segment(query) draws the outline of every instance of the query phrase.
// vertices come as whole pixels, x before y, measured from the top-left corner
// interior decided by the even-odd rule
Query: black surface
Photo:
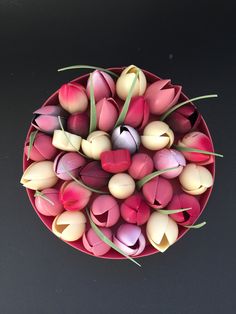
[[[236,312],[235,293],[235,221],[236,217],[235,202],[235,68],[235,1],[139,1],[60,1],[0,0],[1,112],[1,160],[0,269],[0,314],[50,313],[109,313],[158,313],[162,314],[209,313],[223,313],[232,314]],[[43,225],[32,209],[24,190],[20,185],[22,148],[33,110],[39,107],[46,98],[64,82],[76,77],[81,72],[56,73],[58,67],[79,63],[109,66],[136,64],[178,84],[183,84],[186,95],[193,96],[216,92],[220,95],[219,99],[203,102],[199,106],[211,130],[217,151],[226,155],[223,160],[217,158],[217,174],[213,193],[201,220],[208,220],[205,228],[190,232],[164,254],[160,254],[139,260],[143,265],[142,270],[127,261],[112,261],[93,258],[76,251],[55,238]]]

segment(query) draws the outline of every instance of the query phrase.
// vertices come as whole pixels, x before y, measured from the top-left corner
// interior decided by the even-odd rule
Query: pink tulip
[[[90,211],[91,217],[95,224],[99,226],[106,227],[110,227],[116,224],[119,219],[120,215],[119,205],[118,204],[115,198],[110,195],[101,195],[97,197],[96,197],[91,206]]]
[[[90,252],[94,254],[96,256],[101,256],[107,253],[111,248],[110,246],[100,239],[93,229],[91,227],[88,231],[83,234],[83,238],[82,239],[84,247]],[[110,229],[106,228],[99,228],[104,235],[110,240],[112,240],[112,233]]]
[[[84,138],[85,138],[88,136],[89,130],[89,118],[87,113],[79,113],[71,115],[70,115],[67,121],[67,129],[70,133],[78,135]]]
[[[91,191],[88,190],[83,187],[78,183],[74,181],[69,181],[64,183],[61,187],[60,192],[60,199],[65,209],[71,211],[81,210],[81,209],[85,208],[89,201],[92,194]]]
[[[174,105],[176,104],[180,96],[182,87],[176,85],[172,85],[170,80],[169,79],[167,80],[160,80],[153,83],[148,87],[144,96],[149,106],[151,114],[161,115]]]
[[[106,98],[113,97],[115,93],[115,85],[114,81],[110,75],[104,72],[97,70],[95,70],[92,74],[92,80],[94,92],[95,100],[97,102],[103,98]],[[90,79],[88,79],[86,90],[87,90],[87,94],[90,98]]]
[[[142,192],[149,205],[154,208],[163,208],[171,201],[173,194],[173,188],[169,180],[163,178],[159,176],[158,176],[143,185]]]
[[[130,126],[135,128],[142,129],[145,127],[149,120],[149,107],[144,97],[143,96],[133,97],[130,103],[128,111],[125,118],[124,123]]]
[[[113,98],[102,98],[96,105],[96,111],[97,125],[98,129],[107,132],[111,131],[113,129],[117,119],[118,118],[119,110],[118,104],[116,102]]]
[[[163,149],[158,151],[157,151],[153,157],[154,165],[157,171],[158,170],[163,170],[167,168],[171,168],[178,167],[177,169],[171,170],[160,175],[163,177],[170,179],[177,177],[182,172],[183,168],[186,164],[185,158],[184,157],[182,153],[174,149]]]
[[[38,161],[49,160],[54,159],[54,158],[58,152],[58,151],[52,144],[52,138],[49,136],[43,133],[39,132],[36,136],[30,151],[30,159],[34,161]],[[29,148],[29,141],[28,139],[24,148],[24,152],[26,156],[28,156]]]
[[[54,163],[54,171],[59,178],[63,180],[71,180],[71,178],[70,174],[72,175],[76,177],[78,176],[79,169],[86,164],[86,160],[82,156],[77,153],[73,152],[65,153],[66,152],[62,152],[55,158]],[[70,173],[69,175],[68,172]]]
[[[115,236],[113,236],[113,240],[114,244],[118,247],[125,253],[130,256],[136,256],[142,253],[145,248],[146,242],[145,238],[142,233],[140,227],[130,224],[122,224],[118,229]]]
[[[173,214],[170,215],[172,219],[174,219],[178,224],[183,225],[192,225],[196,220],[199,216],[200,212],[200,206],[199,202],[197,198],[191,195],[185,193],[182,193],[174,195],[170,203],[168,204],[167,209],[170,210],[185,208],[190,208],[192,209],[186,211]]]
[[[144,153],[138,153],[134,155],[133,155],[132,159],[131,164],[128,171],[130,175],[131,175],[133,179],[137,180],[141,179],[152,172],[154,167],[153,164],[152,158],[148,155]]]
[[[82,168],[79,174],[82,180],[86,185],[97,189],[107,186],[109,180],[111,176],[112,175],[102,169],[99,161],[93,161],[91,162],[90,162]]]
[[[49,188],[41,191],[43,197],[39,196],[39,195],[35,197],[35,206],[39,212],[40,213],[46,216],[56,216],[62,212],[63,211],[63,207],[60,201],[59,196],[59,192],[57,189]]]
[[[141,225],[145,224],[148,220],[150,215],[150,209],[148,205],[143,201],[142,196],[138,193],[131,196],[125,200],[122,204],[120,209],[121,211],[121,215],[124,220],[129,223],[138,224],[136,225]]]
[[[122,149],[118,150],[112,150],[103,152],[100,157],[101,159],[101,165],[104,170],[111,173],[118,173],[123,172],[129,169],[131,162],[130,152],[126,149]]]

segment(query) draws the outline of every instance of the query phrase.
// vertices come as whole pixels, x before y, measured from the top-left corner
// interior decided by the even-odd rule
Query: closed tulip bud
[[[166,123],[159,121],[153,121],[148,124],[144,129],[143,134],[141,137],[141,141],[144,147],[150,150],[159,150],[166,147],[168,148],[171,147],[174,141],[174,134],[173,132]]]
[[[190,225],[194,224],[194,223],[199,216],[200,212],[200,206],[199,202],[197,198],[191,195],[189,195],[185,193],[182,193],[174,195],[170,203],[168,204],[167,209],[170,210],[185,208],[191,208],[189,210],[172,214],[169,216],[173,219],[179,224],[182,225]]]
[[[61,150],[68,151],[79,151],[81,143],[82,138],[80,136],[66,132],[62,130],[55,130],[53,135],[53,139],[52,142],[53,146]]]
[[[115,174],[110,180],[108,184],[108,188],[111,194],[115,197],[119,199],[124,199],[132,195],[135,189],[135,183],[131,176],[125,173],[118,173],[120,174]]]
[[[102,71],[96,70],[92,73],[92,80],[94,92],[95,101],[97,102],[102,99],[105,98],[113,97],[115,93],[115,85],[114,81],[110,75]],[[87,94],[90,98],[90,79],[89,77],[87,84],[86,90]]]
[[[111,248],[110,246],[100,239],[93,229],[91,227],[88,231],[83,234],[83,239],[82,237],[83,244],[85,248],[86,249],[94,255],[97,256],[101,256],[107,253]],[[100,228],[101,232],[111,241],[112,241],[112,233],[110,229],[106,228]]]
[[[138,153],[134,155],[133,155],[131,163],[131,165],[128,170],[129,173],[133,179],[137,180],[141,179],[152,172],[154,167],[152,159],[150,156],[144,153]]]
[[[21,183],[22,183],[24,187],[34,190],[41,190],[52,187],[56,184],[58,179],[53,170],[53,162],[49,161],[41,161],[37,162],[34,162],[25,170],[23,175],[21,179]]]
[[[62,152],[55,158],[54,163],[54,170],[56,174],[60,179],[65,180],[71,180],[71,178],[70,174],[77,178],[78,175],[79,169],[86,164],[86,160],[82,156],[77,153],[73,152],[65,153],[66,152]]]
[[[148,239],[152,246],[161,252],[162,252],[166,251],[169,247],[171,245],[177,240],[178,236],[178,226],[174,220],[167,215],[156,212],[155,212],[153,213],[152,213],[147,223],[146,232]]]
[[[148,205],[144,202],[140,194],[136,194],[131,196],[125,200],[122,204],[120,209],[121,211],[121,215],[124,220],[129,223],[137,224],[138,225],[142,225],[146,223],[149,218],[150,214],[150,209]]]
[[[83,235],[85,231],[86,225],[86,219],[85,215],[81,212],[71,212],[65,211],[57,216],[54,220],[52,226],[52,230],[55,235],[61,239],[68,242],[73,241],[79,240]]]
[[[90,133],[86,141],[84,138],[82,141],[82,149],[84,153],[85,154],[89,157],[96,160],[99,160],[100,158],[101,153],[108,150],[111,150],[111,143],[110,139],[109,134],[103,131],[95,131],[91,133]]]
[[[83,209],[88,203],[92,194],[91,191],[88,190],[83,187],[78,183],[74,181],[69,181],[64,183],[61,187],[60,192],[60,199],[65,209],[71,211],[75,211]]]
[[[101,165],[104,170],[109,172],[112,173],[118,173],[126,171],[130,167],[131,161],[130,152],[126,149],[122,149],[120,150],[116,150],[106,151],[101,154]]]
[[[125,118],[124,123],[134,128],[141,129],[145,127],[148,122],[149,118],[149,107],[143,96],[139,96],[131,99],[131,100],[128,111]]]
[[[102,227],[110,227],[116,224],[119,219],[120,215],[119,205],[118,204],[115,198],[109,195],[99,195],[93,202],[91,206],[90,211],[91,217],[95,224]]]
[[[179,180],[182,186],[182,188],[186,193],[194,195],[199,195],[203,193],[210,187],[213,185],[213,179],[212,175],[208,169],[202,166],[197,165],[192,163],[186,165],[179,177]]]
[[[49,160],[54,159],[54,158],[58,152],[58,151],[52,144],[52,139],[50,136],[43,133],[39,132],[36,136],[32,146],[31,149],[29,158],[34,161],[38,161]],[[24,148],[24,152],[26,156],[28,156],[29,150],[29,141],[28,139]]]
[[[46,216],[56,216],[62,212],[63,211],[63,207],[60,201],[59,196],[59,192],[57,189],[49,188],[50,189],[46,189],[42,190],[40,194],[35,196],[35,206],[39,212],[40,213]],[[43,197],[39,196],[41,194]]]
[[[173,193],[173,188],[171,184],[168,180],[158,176],[143,185],[142,192],[145,198],[150,206],[156,209],[160,208],[164,208],[170,201],[172,199]]]
[[[79,113],[71,115],[70,115],[67,121],[67,130],[71,133],[81,136],[83,138],[87,137],[89,132],[89,118],[87,114],[88,113]]]
[[[112,175],[105,171],[101,168],[100,162],[96,161],[92,161],[87,164],[80,170],[79,175],[81,179],[87,186],[97,189],[107,186],[109,180],[111,176]]]
[[[142,233],[140,227],[130,224],[122,224],[118,229],[113,239],[114,244],[119,248],[126,254],[130,256],[136,256],[142,253],[145,248],[146,242],[145,238]]]
[[[111,131],[113,129],[117,119],[118,118],[119,110],[118,104],[116,102],[113,98],[102,98],[96,105],[96,111],[97,125],[98,129],[107,132]]]
[[[52,134],[55,130],[60,129],[60,126],[58,116],[60,116],[63,127],[66,123],[65,117],[64,119],[65,114],[64,110],[59,106],[45,106],[40,108],[34,112],[34,117],[31,124],[37,129],[46,133]]]
[[[170,179],[177,177],[182,172],[183,168],[186,164],[186,162],[184,156],[178,151],[174,149],[163,149],[161,150],[156,152],[153,158],[154,163],[156,170],[165,170],[163,169],[178,167],[177,169],[171,170],[160,175],[163,177]]]
[[[182,87],[180,86],[172,85],[170,80],[160,80],[151,84],[147,89],[145,93],[145,98],[149,106],[151,114],[161,115],[174,105],[176,104],[180,96]]]
[[[123,70],[116,83],[116,91],[119,97],[124,101],[127,97],[131,88],[133,81],[138,70],[140,71],[139,72],[136,83],[135,82],[134,88],[132,94],[133,98],[135,96],[142,96],[145,92],[147,84],[146,78],[143,72],[143,71],[140,70],[134,65],[129,66]]]
[[[112,134],[111,141],[112,139],[112,145],[114,149],[125,149],[129,150],[131,154],[135,153],[139,148],[140,144],[140,137],[137,131],[133,128],[127,125],[122,125],[115,128],[115,129]]]

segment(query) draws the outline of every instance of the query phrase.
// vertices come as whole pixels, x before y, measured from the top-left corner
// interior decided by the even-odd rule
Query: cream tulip
[[[115,197],[119,199],[125,199],[134,193],[135,187],[135,183],[132,177],[129,175],[125,173],[120,173],[113,175],[108,184],[108,188],[111,194]]]
[[[90,158],[97,160],[101,159],[100,158],[101,153],[105,151],[111,150],[112,147],[110,139],[109,134],[103,131],[95,131],[91,133],[90,134],[85,141],[85,139],[82,140],[82,144],[81,144],[83,152]]]
[[[66,151],[72,152],[75,151],[79,151],[81,143],[82,138],[80,136],[61,130],[55,130],[53,135],[53,139],[52,142],[53,146],[61,150]]]

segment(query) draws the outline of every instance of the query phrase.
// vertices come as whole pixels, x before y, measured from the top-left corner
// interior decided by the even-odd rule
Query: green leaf
[[[193,225],[187,226],[188,225],[182,226],[189,229],[198,229],[204,226],[205,224],[206,226],[206,222],[205,221],[196,225]]]
[[[136,261],[132,258],[126,254],[119,248],[108,238],[103,234],[103,233],[96,225],[92,220],[89,213],[88,208],[86,208],[86,212],[90,222],[90,224],[92,228],[97,235],[101,240],[107,244],[116,251],[134,263],[140,267],[142,266]]]
[[[163,121],[173,112],[184,105],[189,103],[195,101],[203,99],[214,98],[219,96],[216,94],[212,94],[210,95],[199,96],[188,100],[180,103],[172,107],[165,113],[160,117],[160,120]]]
[[[116,77],[120,76],[115,73],[111,71],[104,68],[94,66],[86,65],[72,65],[74,66],[70,66],[58,69],[57,71],[60,72],[68,70],[81,69],[88,69],[99,70],[107,73],[115,77]]]
[[[173,214],[181,212],[187,211],[193,208],[183,208],[181,209],[167,210],[166,209],[162,210],[163,209],[158,209],[157,211],[163,214],[168,214],[166,215]]]
[[[96,108],[95,103],[94,90],[93,85],[92,74],[90,74],[90,106],[90,122],[89,133],[90,133],[96,130],[96,125],[97,121],[96,120]]]
[[[148,182],[152,179],[164,173],[178,168],[179,166],[176,167],[168,168],[162,170],[156,171],[144,177],[138,181],[136,183],[137,188],[140,189],[144,184]]]
[[[37,130],[32,132],[31,133],[29,139],[29,145],[28,149],[27,160],[31,159],[30,158],[30,156],[33,145],[34,142],[37,134],[39,131]]]
[[[132,96],[133,90],[135,86],[135,84],[137,80],[140,70],[138,69],[136,73],[132,83],[128,94],[122,109],[118,118],[115,125],[115,128],[123,123],[124,121],[129,108],[129,106]]]
[[[55,205],[54,202],[53,202],[41,192],[37,190],[36,191],[34,195],[34,197],[38,197],[36,196],[40,197],[48,202],[53,206]]]
[[[223,158],[224,156],[221,154],[220,154],[213,152],[202,150],[194,148],[181,146],[177,145],[174,145],[175,148],[180,151],[192,152],[205,154],[207,155],[211,155]]]

